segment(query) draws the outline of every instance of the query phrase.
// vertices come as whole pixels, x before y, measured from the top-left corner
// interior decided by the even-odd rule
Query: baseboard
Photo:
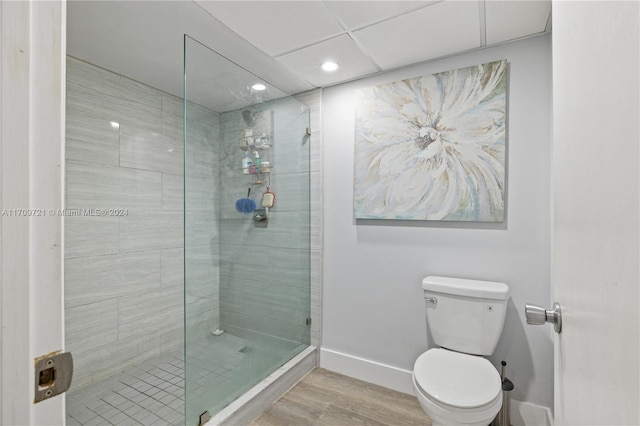
[[[414,395],[412,376],[412,371],[406,370],[328,349],[322,348],[320,352],[320,367],[351,377],[411,395]],[[512,399],[510,404],[511,424],[515,426],[554,426],[550,408]]]
[[[553,426],[553,417],[550,408],[516,400],[511,400],[510,409],[511,424],[514,426]]]
[[[342,353],[328,349],[322,348],[320,352],[320,367],[332,371],[351,377],[411,395],[414,395],[412,376],[412,372],[410,371],[358,357]]]

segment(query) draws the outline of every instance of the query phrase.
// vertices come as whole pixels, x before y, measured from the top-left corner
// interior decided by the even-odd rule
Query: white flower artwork
[[[507,60],[502,60],[461,69],[356,90],[354,211],[356,219],[385,219],[499,222],[504,219]]]

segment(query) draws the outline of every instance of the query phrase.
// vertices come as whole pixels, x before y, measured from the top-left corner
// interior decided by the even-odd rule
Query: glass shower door
[[[186,418],[186,425],[196,425],[205,411],[212,416],[277,369],[310,344],[310,285],[309,135],[309,111],[306,106],[193,39],[185,35],[185,113],[184,224]]]

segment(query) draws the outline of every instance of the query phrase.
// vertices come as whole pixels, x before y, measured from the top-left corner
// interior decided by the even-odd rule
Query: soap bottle
[[[258,151],[254,151],[254,160],[257,170],[258,174],[262,172],[262,166],[260,157]]]
[[[243,174],[250,174],[250,168],[253,164],[248,152],[246,150],[244,153],[244,157],[242,160],[242,170]]]

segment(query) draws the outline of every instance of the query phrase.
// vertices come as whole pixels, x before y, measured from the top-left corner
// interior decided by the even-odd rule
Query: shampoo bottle
[[[254,159],[258,174],[262,172],[262,166],[260,157],[258,151],[254,151]]]
[[[250,174],[250,168],[253,164],[248,152],[245,151],[244,156],[242,160],[242,170],[243,174]]]

